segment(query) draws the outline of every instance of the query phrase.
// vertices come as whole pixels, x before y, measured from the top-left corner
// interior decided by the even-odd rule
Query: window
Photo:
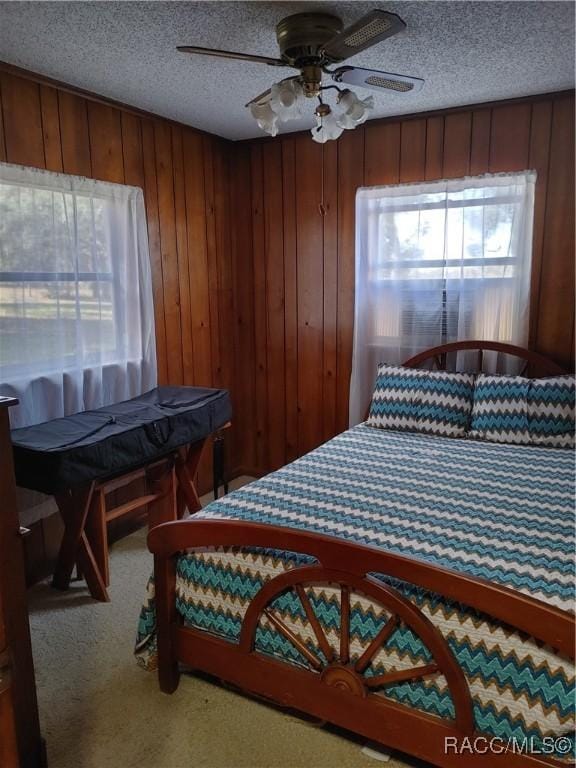
[[[13,426],[32,423],[131,397],[153,387],[156,380],[152,292],[145,215],[141,189],[4,164],[0,164],[0,394],[17,396],[22,404],[15,410]]]
[[[353,367],[350,404],[351,424],[362,420],[369,399],[378,362],[399,363],[427,347],[464,339],[486,339],[525,345],[527,341],[535,173],[525,172],[427,183],[363,189],[357,192],[356,243],[356,294]]]

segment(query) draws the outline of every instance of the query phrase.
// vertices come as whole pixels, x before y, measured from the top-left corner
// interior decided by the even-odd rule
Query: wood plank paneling
[[[173,125],[172,130],[173,171],[175,219],[176,225],[176,240],[178,272],[178,281],[180,304],[182,361],[182,371],[183,383],[187,385],[194,385],[194,348],[193,341],[190,296],[189,261],[186,204],[184,174],[184,162],[182,128]]]
[[[414,119],[401,123],[400,164],[400,171],[399,182],[411,182],[424,180],[425,174],[426,150],[426,119]]]
[[[470,162],[471,132],[472,119],[470,112],[446,115],[444,123],[443,177],[448,178],[460,178],[469,174]]]
[[[6,162],[6,146],[5,141],[4,122],[2,106],[2,79],[0,76],[0,162]]]
[[[298,400],[298,450],[301,455],[317,446],[322,441],[323,419],[323,380],[322,371],[323,349],[323,306],[320,294],[323,289],[323,222],[320,206],[322,198],[322,146],[310,140],[309,136],[301,136],[296,139],[296,166],[299,170],[299,189],[296,202],[296,223],[298,274],[297,279],[298,301],[298,353],[299,359],[297,396]]]
[[[531,106],[528,102],[493,108],[492,113],[490,147],[490,159],[489,168],[490,172],[526,170],[529,153]]]
[[[172,384],[183,384],[182,344],[182,337],[178,272],[178,259],[176,237],[173,168],[172,159],[171,128],[166,122],[154,121],[156,165],[162,270],[162,279],[164,298],[164,316],[166,332],[166,352],[168,381]]]
[[[65,91],[59,91],[58,96],[63,165],[64,172],[70,174],[91,177],[92,173],[90,153],[90,144],[86,100]]]
[[[2,92],[2,105],[7,161],[11,163],[33,166],[41,168],[45,168],[45,159],[42,126],[39,85],[31,81],[23,81],[19,78],[3,72],[0,77]]]
[[[544,351],[561,360],[570,360],[573,316],[572,275],[573,244],[570,233],[571,158],[568,149],[568,115],[574,100],[569,94],[507,104],[460,109],[416,119],[412,117],[369,123],[324,146],[323,154],[306,145],[307,136],[287,136],[249,143],[253,159],[259,157],[252,169],[251,194],[254,216],[254,290],[256,338],[255,391],[256,404],[282,389],[278,374],[282,364],[270,361],[272,346],[266,334],[279,320],[278,296],[274,290],[274,309],[270,310],[271,294],[261,255],[263,238],[261,216],[268,222],[266,238],[273,228],[284,245],[284,326],[285,454],[287,461],[347,427],[354,313],[354,234],[355,195],[358,187],[420,181],[536,168],[538,175],[535,206],[531,309],[531,340]],[[250,451],[262,473],[278,465],[259,434],[267,427],[271,443],[277,438],[269,424],[270,414],[261,412],[257,438],[259,450]],[[282,216],[274,189],[277,161],[269,166],[280,145],[282,154]],[[324,213],[321,229],[318,220],[318,179],[324,179]],[[331,379],[336,339],[336,380]],[[298,415],[293,394],[298,389]],[[322,247],[322,264],[315,253]],[[322,325],[321,345],[316,333]],[[313,331],[307,324],[312,313]]]
[[[218,305],[218,278],[215,200],[213,141],[210,137],[203,137],[204,187],[206,214],[206,238],[208,273],[210,317],[210,347],[212,363],[212,378],[217,386],[221,385],[222,377]]]
[[[251,250],[250,195],[246,193],[245,172],[231,179],[231,144],[168,121],[142,116],[113,105],[0,71],[0,160],[109,181],[139,186],[144,189],[152,271],[159,383],[229,387],[243,427],[242,437],[234,425],[228,447],[228,469],[232,477],[243,461],[254,471],[254,418],[244,415],[253,411],[254,380],[252,364],[254,359],[252,253],[248,255],[249,266],[235,263]],[[39,523],[29,546],[30,575],[47,575],[60,540],[61,526],[55,517]],[[232,247],[233,225],[230,196],[233,181],[239,211],[244,209],[249,226],[242,228],[243,248]],[[211,486],[211,454],[209,449],[203,458],[199,481],[203,493]],[[242,376],[237,376],[235,340],[245,339]],[[280,264],[280,282],[274,287],[277,306],[283,305],[283,268]],[[284,434],[279,430],[276,442],[283,462]],[[283,316],[279,320],[282,330],[275,335],[283,337]],[[236,380],[242,381],[241,393],[236,390]],[[283,185],[280,171],[277,184]]]
[[[398,183],[400,171],[400,123],[387,123],[372,127],[368,125],[365,130],[365,186],[374,186]]]
[[[217,324],[219,337],[220,369],[220,377],[218,385],[229,390],[235,414],[241,406],[237,394],[234,375],[234,353],[233,344],[234,334],[232,330],[234,319],[233,275],[231,240],[230,195],[230,167],[228,147],[226,142],[216,139],[214,143],[213,161],[214,173],[214,205],[216,244],[217,288]],[[233,422],[228,442],[229,452],[236,443],[238,427]],[[212,455],[210,451],[209,462],[210,467]]]
[[[537,181],[535,191],[534,226],[533,237],[533,252],[532,256],[530,329],[529,338],[531,347],[535,343],[539,313],[536,309],[539,301],[543,251],[546,202],[548,187],[548,173],[551,129],[552,109],[552,102],[542,102],[533,104],[531,123],[530,148],[529,167],[537,172]]]
[[[363,156],[364,140],[364,133],[356,130],[345,133],[339,144],[338,189],[338,250],[337,363],[337,403],[336,428],[339,433],[348,427],[348,420],[349,388],[351,371],[354,318],[354,294],[355,198],[357,188],[364,184],[363,166],[357,160]]]
[[[47,170],[58,172],[62,172],[63,168],[59,113],[58,108],[58,93],[55,89],[45,85],[40,85],[40,92],[42,125],[45,161]]]
[[[338,258],[338,146],[334,141],[323,146],[323,240],[323,430],[322,437],[324,441],[330,439],[336,432],[337,394],[337,358]]]
[[[166,329],[164,311],[164,300],[160,232],[160,225],[158,213],[158,194],[156,172],[156,158],[154,138],[154,129],[151,121],[145,120],[142,124],[142,139],[144,163],[144,190],[146,205],[152,278],[157,352],[157,362],[158,380],[160,384],[168,383],[167,347],[166,340]]]
[[[548,354],[568,365],[573,360],[574,350],[574,237],[575,215],[574,184],[574,100],[562,99],[553,103],[548,178],[548,190],[544,226],[544,242],[538,312],[536,344],[538,351]]]
[[[443,175],[443,159],[444,137],[444,118],[441,116],[436,116],[427,119],[426,137],[425,180],[431,180],[440,179]]]
[[[490,143],[491,117],[491,111],[487,109],[473,111],[472,116],[472,127],[470,161],[470,175],[480,175],[487,172],[489,165]]]
[[[139,118],[128,113],[122,113],[121,127],[122,135],[122,145],[124,172],[125,183],[129,185],[136,186],[144,189],[145,184],[144,177],[144,169],[141,124]]]
[[[235,224],[232,228],[233,244],[233,270],[235,305],[234,343],[235,351],[235,375],[238,406],[234,413],[234,425],[237,454],[241,458],[243,474],[252,474],[256,468],[254,436],[255,430],[254,365],[254,324],[252,238],[250,154],[249,147],[242,146],[232,153],[232,209],[236,212]]]
[[[102,104],[88,103],[88,118],[90,141],[91,164],[94,177],[101,180],[119,183],[124,183],[124,171],[122,145],[122,139],[121,116],[117,109]]]
[[[534,168],[538,174],[535,204],[531,316],[531,337],[536,348],[566,363],[573,361],[574,193],[574,94],[560,94],[367,124],[322,147],[311,142],[308,133],[234,145],[163,120],[140,115],[4,72],[0,76],[0,159],[144,187],[153,277],[159,381],[231,388],[237,414],[229,466],[263,473],[287,461],[347,427],[354,313],[355,198],[357,187]],[[208,486],[209,457],[202,464],[203,491]]]
[[[265,260],[264,183],[262,153],[262,145],[253,145],[251,149],[252,209],[252,249],[253,271],[254,332],[254,356],[255,376],[254,395],[256,412],[255,447],[256,463],[257,467],[267,467],[269,463],[268,441],[267,380],[268,371],[267,362],[267,320]]]
[[[272,142],[265,145],[262,150],[264,197],[266,203],[264,215],[266,308],[267,316],[266,340],[267,382],[267,420],[269,439],[269,458],[271,469],[277,469],[285,464],[286,423],[285,352],[284,308],[284,272],[283,207],[282,146]]]
[[[183,146],[187,229],[189,261],[189,287],[194,359],[194,382],[200,386],[209,386],[212,381],[212,364],[210,346],[210,317],[206,230],[206,210],[204,188],[204,171],[202,137],[189,130],[184,130]]]
[[[231,330],[233,321],[232,271],[230,201],[230,178],[229,153],[224,142],[215,139],[213,146],[214,192],[214,212],[216,243],[217,289],[216,298],[216,310],[218,325],[220,359],[219,363],[222,386],[230,390],[233,377],[233,355]]]
[[[286,438],[286,462],[294,461],[298,454],[298,402],[293,393],[297,392],[298,380],[298,344],[297,331],[298,327],[297,282],[296,203],[297,192],[296,179],[295,139],[287,137],[282,143],[283,181],[283,232],[284,254],[284,322],[285,344]]]

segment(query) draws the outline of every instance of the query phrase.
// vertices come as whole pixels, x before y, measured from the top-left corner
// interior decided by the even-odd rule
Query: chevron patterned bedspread
[[[396,552],[502,584],[564,609],[572,610],[574,576],[573,541],[574,455],[570,450],[493,443],[382,430],[361,425],[343,433],[297,461],[209,505],[196,517],[237,519],[305,529]],[[571,735],[574,725],[574,666],[531,638],[477,612],[410,585],[381,577],[398,588],[424,612],[446,637],[469,681],[478,731],[497,737],[539,740],[546,736]],[[264,581],[307,559],[301,555],[263,550],[247,552],[218,550],[184,555],[178,560],[177,607],[186,624],[237,640],[245,609]],[[443,676],[386,687],[381,694],[408,705],[448,718],[454,713]],[[375,658],[367,675],[428,663],[430,655],[408,628],[399,626]],[[365,649],[388,617],[365,597],[353,595],[351,623],[351,651],[353,659]],[[334,648],[338,644],[339,604],[335,589],[316,587],[309,596]],[[136,653],[140,664],[153,669],[155,650],[153,580],[140,619]],[[306,664],[295,649],[264,618],[257,633],[256,648],[297,664]],[[298,598],[290,591],[273,604],[283,619],[317,650],[317,645]]]

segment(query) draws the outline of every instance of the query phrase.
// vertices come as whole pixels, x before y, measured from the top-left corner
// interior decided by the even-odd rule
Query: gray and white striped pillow
[[[468,428],[472,405],[474,382],[474,374],[422,370],[382,364],[378,368],[377,379],[367,422],[371,426],[402,431],[412,431],[445,436],[464,436]]]
[[[547,445],[555,447],[573,447],[575,443],[574,437],[575,421],[575,377],[570,375],[532,380],[518,376],[491,375],[481,374],[476,378],[470,436],[495,442],[518,444]]]

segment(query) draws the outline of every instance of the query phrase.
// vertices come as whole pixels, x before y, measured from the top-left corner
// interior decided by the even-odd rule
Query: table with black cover
[[[226,390],[192,387],[160,386],[138,397],[112,405],[12,431],[15,470],[17,485],[55,496],[65,528],[53,581],[55,587],[67,590],[76,561],[94,598],[108,601],[107,587],[109,583],[106,530],[106,522],[141,506],[148,506],[150,526],[181,516],[186,506],[191,513],[201,508],[194,481],[205,440],[214,434],[214,464],[215,496],[223,476],[223,454],[222,429],[229,425],[231,417],[230,397]],[[138,478],[144,481],[147,492],[112,510],[106,510],[106,494]]]

